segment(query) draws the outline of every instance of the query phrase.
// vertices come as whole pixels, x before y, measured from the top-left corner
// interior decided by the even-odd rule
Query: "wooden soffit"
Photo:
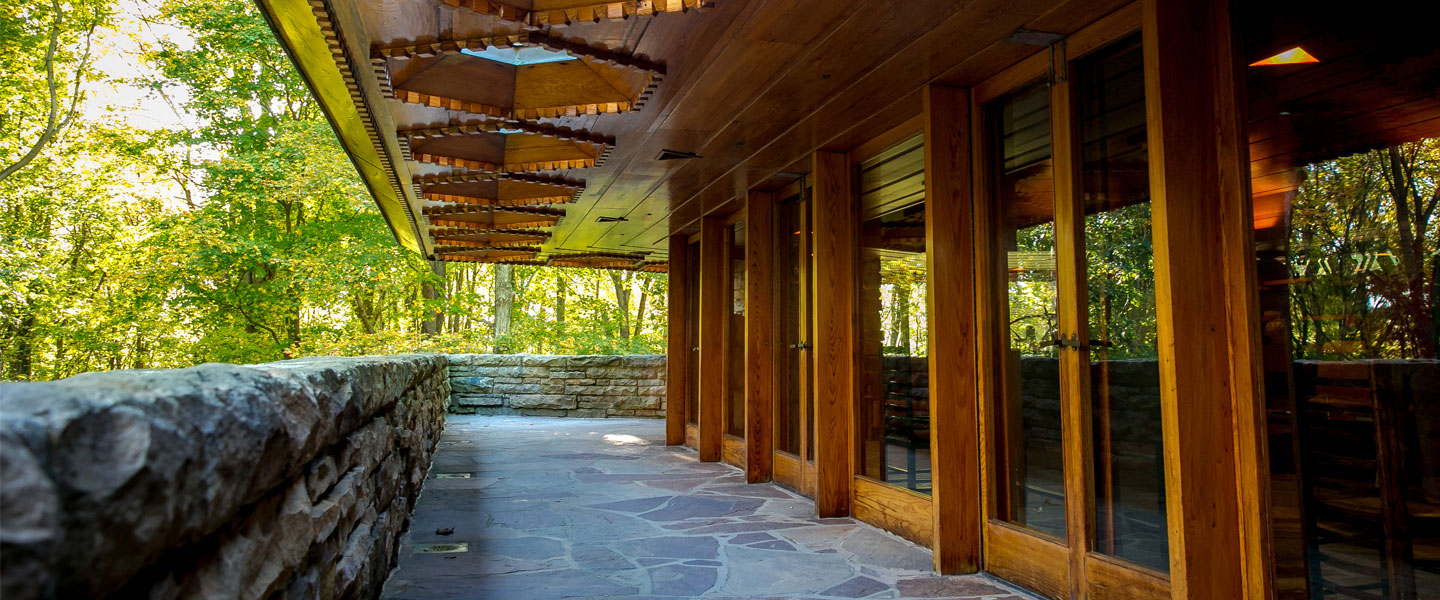
[[[433,206],[422,209],[432,227],[442,227],[481,230],[503,230],[532,229],[552,227],[564,216],[564,211],[540,208],[515,208],[456,206]]]
[[[470,171],[498,173],[538,172],[589,168],[602,164],[615,141],[611,138],[526,122],[488,120],[479,122],[408,129],[397,132],[404,142],[402,148],[409,160]]]
[[[645,60],[573,41],[527,32],[517,34],[460,39],[374,48],[371,56],[383,88],[398,101],[492,117],[514,119],[535,119],[623,112],[640,108],[664,76],[664,68]],[[530,63],[520,53],[538,51],[541,62]],[[504,61],[509,58],[519,61],[513,64]]]

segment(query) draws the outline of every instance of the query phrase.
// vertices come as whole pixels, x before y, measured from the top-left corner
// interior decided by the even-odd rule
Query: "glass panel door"
[[[988,130],[994,133],[991,151],[994,201],[998,210],[995,242],[1004,261],[997,283],[1003,295],[1001,324],[1004,353],[997,361],[1001,369],[995,413],[997,518],[1062,540],[1066,535],[1066,520],[1063,470],[1058,291],[1055,234],[1055,193],[1051,145],[1049,88],[1040,82],[995,101],[987,107]]]
[[[988,374],[986,409],[987,455],[993,464],[988,479],[987,566],[1059,598],[1082,589],[1097,594],[1124,584],[1128,598],[1166,595],[1169,558],[1166,517],[1156,301],[1142,51],[1138,35],[1133,34],[1076,59],[1057,52],[1055,74],[990,101],[982,107],[989,200],[982,240],[990,244],[987,298],[997,321],[986,326],[993,372]]]
[[[774,392],[774,481],[808,494],[807,474],[813,478],[813,441],[810,383],[813,365],[809,344],[811,339],[810,310],[810,206],[802,186],[796,185],[793,193],[778,201],[775,210],[775,238],[776,341],[778,348],[775,360],[776,386]]]
[[[1087,291],[1094,493],[1095,551],[1122,558],[1162,572],[1169,569],[1164,482],[1154,260],[1152,239],[1142,53],[1138,35],[1075,62],[1081,165],[1080,183],[1084,213],[1084,244]]]

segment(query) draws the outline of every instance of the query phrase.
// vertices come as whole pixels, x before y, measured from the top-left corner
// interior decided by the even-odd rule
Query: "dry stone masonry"
[[[392,566],[442,428],[449,392],[444,355],[358,358],[314,358],[250,366],[206,365],[181,370],[90,373],[51,383],[0,384],[0,596],[8,600],[65,597],[153,598],[375,598]]]
[[[610,417],[663,417],[666,406],[665,385],[666,362],[664,355],[584,356],[463,354],[450,356],[451,413],[463,414],[511,415],[601,418]]]

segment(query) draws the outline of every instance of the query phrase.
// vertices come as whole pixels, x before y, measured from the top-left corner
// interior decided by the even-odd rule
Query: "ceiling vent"
[[[687,152],[677,151],[669,149],[663,149],[657,158],[660,161],[674,160],[691,159],[703,158],[696,154]]]
[[[606,216],[601,216],[597,218],[597,222],[602,223],[609,223],[628,222],[628,219],[626,217]]]
[[[1022,27],[1016,30],[1004,40],[1008,42],[1043,47],[1052,45],[1064,39],[1063,35],[1053,33],[1030,30]]]

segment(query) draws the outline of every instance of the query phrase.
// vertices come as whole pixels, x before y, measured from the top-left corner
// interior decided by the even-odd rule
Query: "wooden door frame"
[[[974,186],[976,281],[986,282],[976,290],[977,343],[985,347],[975,355],[981,438],[981,465],[984,473],[996,473],[998,445],[991,429],[997,421],[994,413],[1003,393],[999,360],[1004,334],[1001,313],[1006,302],[992,275],[1004,268],[1004,257],[995,244],[997,216],[991,189],[989,133],[984,113],[985,104],[1032,82],[1049,77],[1057,257],[1069,257],[1057,263],[1058,309],[1062,325],[1060,335],[1089,339],[1084,303],[1086,296],[1082,194],[1075,177],[1080,173],[1079,136],[1074,93],[1068,74],[1075,60],[1142,29],[1141,6],[1137,1],[1072,34],[1053,52],[1044,49],[972,88],[971,112]],[[988,475],[981,478],[985,569],[1050,596],[1060,598],[1165,597],[1172,594],[1169,576],[1095,551],[1093,512],[1094,501],[1090,403],[1088,398],[1089,352],[1062,353],[1062,457],[1066,507],[1066,540],[1062,541],[999,520],[999,495]],[[1171,555],[1186,551],[1171,537]],[[1165,451],[1168,465],[1173,448],[1167,443]],[[1156,183],[1155,168],[1151,168],[1152,190]]]

